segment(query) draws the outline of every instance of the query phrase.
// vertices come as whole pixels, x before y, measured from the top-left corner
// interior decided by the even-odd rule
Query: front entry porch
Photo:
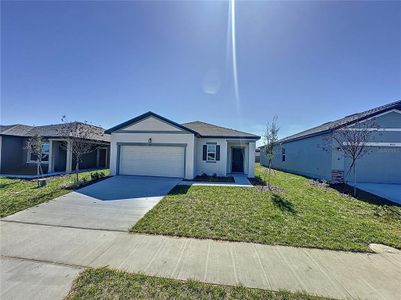
[[[69,141],[65,139],[49,139],[49,152],[48,173],[57,173],[64,172],[69,173],[73,171],[75,167],[76,163],[75,159],[73,157],[72,149]],[[82,160],[80,163],[80,169],[88,169],[107,168],[109,165],[109,147],[106,143],[97,145],[95,150],[82,156]]]
[[[246,177],[254,177],[254,155],[252,155],[255,151],[255,142],[253,141],[240,140],[240,141],[237,140],[233,141],[227,141],[227,174],[233,174],[231,175],[239,174],[243,174],[248,176]]]
[[[243,173],[244,171],[244,157],[245,153],[244,152],[244,148],[236,147],[232,147],[231,150],[231,173]]]

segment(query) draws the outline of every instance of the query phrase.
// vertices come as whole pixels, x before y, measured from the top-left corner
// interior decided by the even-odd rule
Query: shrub
[[[396,206],[382,205],[375,207],[374,211],[374,215],[377,217],[392,218],[397,218],[401,220],[401,208]]]
[[[104,177],[105,177],[105,173],[102,171],[98,172],[94,172],[90,174],[91,178],[91,181],[96,181]]]

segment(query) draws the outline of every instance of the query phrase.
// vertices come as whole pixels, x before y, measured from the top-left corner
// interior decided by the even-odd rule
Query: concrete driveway
[[[389,200],[390,201],[394,202],[401,205],[401,184],[388,184],[366,183],[357,183],[357,187],[362,190],[366,191],[370,193]]]
[[[180,180],[175,178],[150,177],[134,176],[115,176],[70,193],[50,201],[17,213],[2,219],[4,221],[77,228],[122,231],[126,231],[159,202]]]

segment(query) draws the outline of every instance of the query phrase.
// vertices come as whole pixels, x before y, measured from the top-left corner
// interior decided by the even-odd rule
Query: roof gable
[[[150,132],[172,132],[181,132],[184,130],[183,129],[171,124],[171,123],[165,121],[157,118],[153,116],[148,117],[131,124],[126,127],[120,129],[117,131],[126,132],[143,132],[141,131]]]
[[[371,127],[377,127],[381,129],[390,128],[401,128],[401,110],[392,109],[380,114],[361,121],[361,123],[366,122],[368,122]],[[349,126],[351,127],[355,124],[353,124]]]
[[[310,137],[327,133],[337,129],[357,123],[365,120],[383,115],[388,112],[395,110],[401,110],[401,101],[397,101],[392,103],[378,107],[362,112],[350,115],[340,119],[326,123],[284,138],[278,141],[278,143],[282,143]]]
[[[180,132],[185,131],[190,133],[197,134],[198,133],[191,129],[165,118],[152,112],[148,112],[122,123],[107,130],[106,129],[106,133],[110,133],[118,131],[121,132],[176,132]]]

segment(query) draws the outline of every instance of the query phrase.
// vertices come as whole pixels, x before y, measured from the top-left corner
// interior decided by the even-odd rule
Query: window
[[[286,155],[285,148],[282,148],[282,162],[285,162],[286,160]]]
[[[207,144],[207,161],[216,161],[216,145],[214,144]]]
[[[48,143],[44,143],[42,146],[42,163],[46,163],[45,164],[49,162],[49,145]],[[30,151],[28,151],[28,153],[27,162],[31,162],[32,163],[37,161],[37,155],[36,155]]]

